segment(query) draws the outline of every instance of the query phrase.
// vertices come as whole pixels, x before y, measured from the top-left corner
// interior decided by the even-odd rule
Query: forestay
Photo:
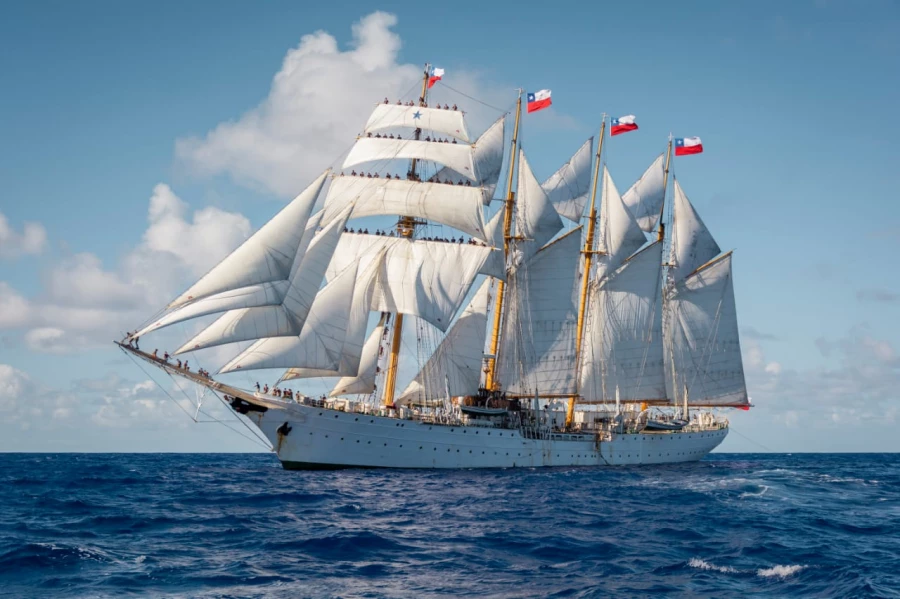
[[[484,227],[482,201],[483,191],[478,187],[379,178],[373,179],[348,176],[338,176],[333,179],[327,194],[322,223],[330,223],[348,204],[355,203],[352,218],[380,215],[399,215],[425,219],[441,223],[463,232],[477,239],[486,241]]]
[[[451,396],[464,396],[477,394],[479,386],[487,323],[487,313],[490,296],[490,279],[485,279],[458,319],[452,325],[444,338],[419,372],[399,397],[396,403],[403,405],[416,400],[428,400],[445,396],[448,384]]]
[[[470,145],[461,143],[456,144],[452,143],[432,142],[407,139],[359,138],[344,161],[342,168],[346,169],[360,164],[372,162],[385,162],[404,159],[415,159],[434,162],[445,166],[472,181],[477,181],[473,159],[473,149]]]
[[[590,137],[578,150],[569,161],[543,183],[542,187],[559,214],[572,221],[579,222],[583,215],[591,183],[591,176],[593,137]]]
[[[576,288],[581,227],[578,227],[546,246],[510,274],[506,294],[507,300],[502,339],[499,355],[499,379],[507,391],[524,394],[541,393],[555,394],[572,393],[575,387]]]
[[[676,179],[674,185],[672,239],[672,251],[675,265],[670,268],[670,272],[676,282],[682,281],[699,267],[711,260],[720,253],[720,248],[684,193]]]
[[[671,348],[666,357],[674,362],[666,369],[675,373],[675,380],[666,376],[669,397],[676,403],[683,403],[683,391],[687,387],[689,403],[707,405],[748,405],[748,401],[741,355],[732,276],[731,252],[708,264],[676,285],[667,305],[669,331],[666,336],[671,339]]]
[[[622,200],[632,213],[641,229],[646,232],[654,230],[658,224],[665,195],[665,154],[660,154],[640,178],[622,196]]]
[[[326,171],[258,231],[168,306],[172,309],[211,295],[248,286],[288,279],[303,239],[305,228],[316,200],[329,171]]]
[[[424,130],[448,134],[468,143],[469,138],[464,119],[464,112],[456,110],[447,110],[414,106],[409,106],[386,104],[378,104],[370,117],[365,128],[365,133],[374,133],[387,130],[401,128],[419,128]]]
[[[590,293],[581,362],[580,394],[588,401],[614,401],[617,389],[621,401],[666,400],[663,356],[661,267],[662,243],[655,242],[626,261],[619,269],[593,284]]]

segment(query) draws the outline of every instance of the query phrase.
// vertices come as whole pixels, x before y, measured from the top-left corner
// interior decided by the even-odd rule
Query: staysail
[[[506,116],[502,116],[476,140],[474,147],[474,158],[476,181],[483,192],[483,201],[485,205],[489,204],[493,197],[502,167],[504,154],[503,148]],[[464,183],[469,179],[446,167],[437,172],[436,180],[449,181],[455,185],[460,182]]]
[[[405,404],[418,399],[426,400],[445,396],[448,384],[451,396],[473,395],[478,391],[481,374],[482,359],[485,341],[490,288],[491,283],[489,279],[485,279],[458,319],[453,324],[434,352],[397,400],[398,404]]]
[[[615,271],[626,259],[646,243],[646,238],[634,217],[624,203],[605,165],[603,171],[603,198],[600,214],[600,227],[598,243],[599,256],[597,278],[601,278],[608,273]]]
[[[688,199],[677,180],[674,181],[672,240],[672,249],[674,264],[670,269],[670,274],[677,283],[683,280],[699,267],[720,254],[720,248]]]
[[[576,152],[571,159],[541,185],[553,205],[559,214],[572,221],[577,222],[581,220],[588,197],[591,181],[591,176],[593,137],[590,137]]]
[[[359,364],[357,375],[351,376],[346,376],[340,379],[330,393],[330,397],[353,394],[367,394],[375,391],[378,365],[379,360],[383,357],[382,341],[386,317],[383,313],[375,328],[366,341],[362,349],[362,358]]]
[[[636,221],[643,231],[649,232],[655,229],[658,223],[665,196],[665,154],[660,154],[638,180],[622,196],[622,200],[635,217]]]

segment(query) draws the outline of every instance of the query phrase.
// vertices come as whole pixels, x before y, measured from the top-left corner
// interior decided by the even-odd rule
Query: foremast
[[[388,407],[393,407],[395,394],[400,350],[402,338],[403,316],[402,312],[395,312],[390,350],[385,378],[385,386],[383,396],[383,404]],[[413,237],[416,225],[420,222],[414,218],[407,216],[401,216],[398,221],[396,229],[399,237],[408,239]],[[422,89],[419,99],[420,106],[424,104],[426,100],[430,73],[429,64],[426,63],[423,74]],[[417,159],[413,158],[410,162],[410,174],[413,181],[417,173]],[[415,128],[414,139],[418,141],[421,136],[421,128]]]
[[[584,257],[582,283],[580,293],[577,320],[575,353],[576,385],[575,393],[569,399],[566,415],[565,425],[568,429],[573,424],[575,406],[579,391],[578,386],[585,318],[591,267],[594,253],[594,240],[597,217],[596,199],[601,161],[606,129],[606,115],[603,113],[600,131],[600,135],[593,174],[588,225],[583,252]]]
[[[510,242],[513,238],[511,231],[513,212],[515,204],[515,192],[513,188],[517,151],[517,142],[521,115],[522,91],[519,88],[516,106],[516,116],[513,134],[511,139],[506,198],[504,204],[503,240],[504,264],[508,258]],[[485,388],[489,390],[499,390],[499,382],[496,375],[497,359],[500,343],[500,335],[503,319],[503,310],[506,288],[505,281],[498,280],[495,304],[493,314],[492,332],[486,369]]]

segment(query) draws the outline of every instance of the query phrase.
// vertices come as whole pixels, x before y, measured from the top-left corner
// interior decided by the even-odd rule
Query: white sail
[[[674,185],[672,234],[672,251],[675,265],[669,269],[675,282],[682,281],[699,267],[712,259],[720,253],[720,248],[684,193],[676,179]]]
[[[354,376],[359,372],[363,350],[370,305],[375,279],[378,272],[386,249],[382,249],[379,256],[369,264],[365,270],[358,273],[349,314],[346,334],[340,350],[340,357],[337,369],[326,369],[302,366],[299,362],[293,367],[286,371],[280,380],[287,380],[320,377],[345,376]],[[357,264],[351,264],[347,269],[356,269]]]
[[[483,193],[483,201],[486,206],[490,203],[494,195],[503,163],[504,152],[505,116],[499,119],[478,138],[474,145],[474,157],[476,180]],[[451,169],[445,167],[438,171],[436,175],[437,180],[449,181],[454,184],[467,181],[468,177],[461,176]]]
[[[348,205],[355,202],[353,218],[380,215],[399,215],[420,218],[442,223],[480,240],[486,241],[484,228],[482,194],[481,188],[456,185],[377,178],[373,179],[348,176],[340,176],[333,179],[327,194],[322,223],[329,223]]]
[[[748,405],[748,401],[741,355],[732,276],[730,251],[704,266],[675,286],[667,304],[670,347],[666,358],[675,362],[666,368],[670,373],[674,372],[676,379],[672,381],[671,374],[666,377],[669,398],[680,403],[683,399],[683,389],[687,387],[689,403],[708,405]]]
[[[271,337],[296,336],[300,334],[346,222],[352,209],[352,205],[346,208],[337,219],[328,225],[313,239],[292,280],[281,304],[243,308],[227,312],[176,351],[177,354],[235,342]]]
[[[383,316],[366,341],[362,349],[362,355],[357,374],[353,376],[346,376],[340,379],[331,392],[330,397],[353,394],[365,394],[372,393],[376,388],[376,382],[378,363],[383,354],[381,346],[383,339],[384,323],[385,317]]]
[[[601,253],[598,263],[598,278],[614,271],[631,255],[646,243],[646,237],[633,216],[624,203],[608,171],[604,165],[603,174],[603,194],[600,215],[598,249]]]
[[[583,343],[579,391],[582,396],[592,401],[615,400],[617,392],[622,401],[666,399],[661,318],[663,301],[661,283],[662,243],[656,242],[630,258],[616,271],[593,285],[591,289]]]
[[[289,280],[294,278],[312,241],[318,233],[321,226],[328,223],[322,223],[322,218],[324,214],[324,210],[320,210],[312,215],[308,221],[299,247],[288,278]]]
[[[289,276],[303,238],[303,234],[316,200],[329,171],[326,171],[273,218],[185,292],[168,305],[172,309],[214,294],[258,284],[280,280],[286,280]]]
[[[489,244],[496,248],[489,256],[485,263],[480,270],[478,274],[484,274],[495,278],[499,280],[505,280],[506,276],[506,269],[505,258],[503,250],[504,245],[503,230],[504,209],[500,209],[485,225],[486,236]]]
[[[661,154],[635,183],[622,196],[622,200],[632,213],[642,230],[646,232],[654,230],[658,223],[665,196],[665,154]]]
[[[353,264],[337,276],[319,292],[299,336],[275,337],[260,339],[221,368],[220,374],[240,370],[299,367],[330,371],[336,371],[340,365],[342,347],[346,337],[357,275],[357,267]]]
[[[468,143],[469,138],[464,119],[464,112],[457,110],[447,110],[414,106],[407,106],[391,104],[378,104],[370,117],[365,128],[366,133],[374,133],[397,128],[419,128],[423,130],[448,134]]]
[[[458,319],[453,324],[433,354],[399,397],[396,403],[405,404],[415,399],[431,399],[445,396],[448,382],[451,396],[475,395],[479,387],[487,323],[487,314],[490,295],[490,279],[485,279]]]
[[[542,187],[547,194],[549,199],[559,214],[572,221],[579,222],[583,215],[591,183],[591,176],[593,137],[590,137],[578,150],[569,161],[543,183]]]
[[[358,263],[362,271],[372,262],[382,249],[386,250],[374,285],[370,310],[409,314],[420,317],[445,332],[468,291],[475,277],[482,269],[492,251],[490,247],[465,244],[416,240],[394,237],[359,234],[344,234],[325,276],[329,279],[352,263]]]
[[[520,156],[518,168],[517,215],[516,221],[518,234],[526,239],[524,243],[520,242],[516,245],[523,253],[523,259],[526,260],[551,239],[563,228],[563,224],[556,210],[550,202],[547,194],[536,179],[523,151],[520,151]]]
[[[417,159],[441,164],[472,181],[476,181],[473,152],[472,146],[464,143],[431,142],[408,139],[365,138],[357,140],[341,167],[345,169],[361,164],[373,162],[386,162],[403,159]]]
[[[505,390],[525,394],[542,393],[557,394],[574,392],[575,383],[575,346],[577,313],[576,308],[577,276],[581,227],[578,227],[543,248],[530,259],[520,265],[509,278],[501,348],[499,354],[499,378]]]

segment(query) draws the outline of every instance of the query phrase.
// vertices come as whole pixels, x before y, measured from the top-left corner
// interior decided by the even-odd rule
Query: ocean
[[[362,470],[287,472],[271,454],[0,454],[0,597],[401,597],[900,597],[900,454],[714,454],[699,463],[651,467],[428,471]]]

